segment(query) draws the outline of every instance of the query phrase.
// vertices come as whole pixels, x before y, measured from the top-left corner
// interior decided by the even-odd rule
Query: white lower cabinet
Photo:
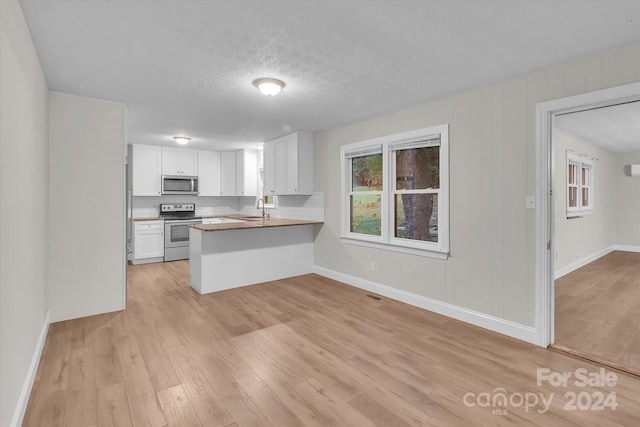
[[[148,221],[134,221],[134,255],[133,264],[138,264],[154,262],[162,262],[164,259],[164,220],[150,220]]]

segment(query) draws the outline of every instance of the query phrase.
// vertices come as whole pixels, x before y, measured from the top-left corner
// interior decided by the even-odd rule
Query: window
[[[579,156],[567,151],[567,217],[576,217],[593,212],[593,163],[582,156]]]
[[[342,146],[343,220],[342,237],[349,243],[379,247],[441,258],[446,258],[449,249],[448,206],[448,125],[442,125]]]

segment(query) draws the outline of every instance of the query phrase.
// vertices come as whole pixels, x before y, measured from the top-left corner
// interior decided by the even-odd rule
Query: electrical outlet
[[[376,271],[376,267],[375,262],[371,262],[370,265],[370,272],[374,272]]]

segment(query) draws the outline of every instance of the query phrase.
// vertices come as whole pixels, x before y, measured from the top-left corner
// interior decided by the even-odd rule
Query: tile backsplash
[[[315,192],[310,196],[277,196],[276,209],[269,209],[271,216],[279,218],[299,219],[317,221],[324,221],[324,192]],[[254,197],[250,202],[240,207],[240,213],[252,215],[260,215],[262,210],[256,208],[257,203]],[[242,198],[246,200],[250,198]]]
[[[150,217],[157,217],[159,213],[159,205],[171,203],[195,203],[197,215],[222,215],[240,213],[250,215],[261,215],[261,209],[256,209],[257,201],[256,197],[211,197],[180,195],[176,196],[164,195],[166,196],[132,197],[132,212],[133,218]],[[324,221],[324,192],[316,192],[310,196],[278,196],[276,208],[269,210],[273,217],[319,221]]]

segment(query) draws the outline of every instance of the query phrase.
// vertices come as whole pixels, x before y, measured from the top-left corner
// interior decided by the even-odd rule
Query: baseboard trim
[[[313,273],[362,289],[433,312],[508,336],[531,343],[536,345],[536,332],[535,328],[485,314],[472,310],[422,296],[368,280],[329,269],[314,264]]]
[[[635,252],[640,252],[640,246],[622,245],[615,245],[614,248],[614,250],[618,251]]]
[[[555,270],[554,275],[554,281],[586,265],[616,250],[616,246],[614,245],[587,256],[568,265],[559,269]]]
[[[13,427],[19,427],[22,425],[24,417],[39,365],[49,328],[51,316],[51,310],[48,310],[38,339],[36,348],[33,355],[20,395],[10,426]]]

